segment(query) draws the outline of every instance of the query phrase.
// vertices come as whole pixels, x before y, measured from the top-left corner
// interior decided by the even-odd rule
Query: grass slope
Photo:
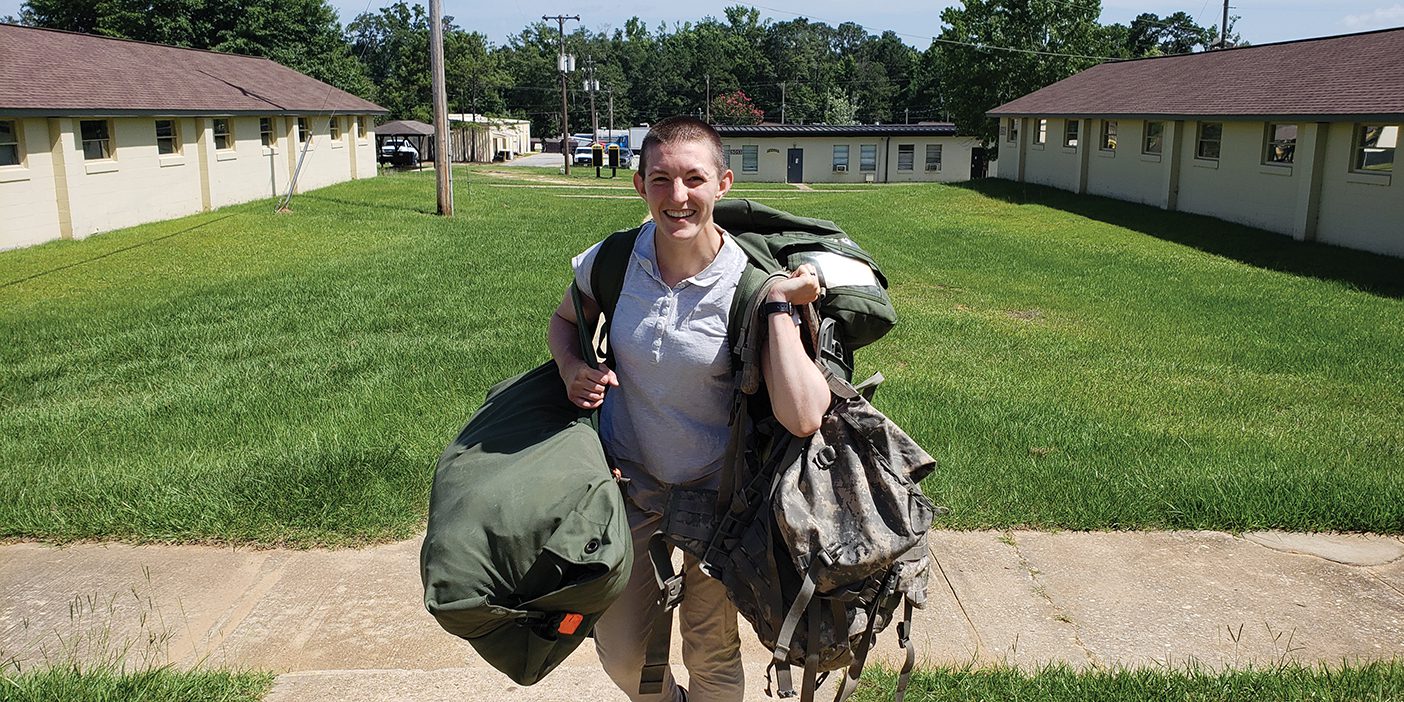
[[[0,702],[192,702],[258,702],[271,687],[274,675],[266,673],[240,673],[209,671],[177,671],[166,667],[136,672],[123,672],[108,668],[80,669],[73,667],[56,667],[11,674],[0,673]]]
[[[599,182],[577,170],[574,187],[522,188],[551,171],[523,170],[510,180],[489,173],[459,174],[455,219],[434,217],[432,174],[390,175],[299,195],[291,215],[275,215],[270,201],[0,255],[0,463],[0,537],[346,544],[410,536],[421,527],[434,460],[492,383],[545,359],[544,324],[569,278],[568,259],[611,230],[635,225],[646,212],[623,179]],[[862,353],[861,365],[889,376],[877,402],[942,462],[924,487],[950,510],[948,527],[1303,529],[1404,532],[1404,332],[1400,261],[1292,241],[1204,218],[989,181],[971,187],[901,186],[802,193],[784,186],[742,185],[737,194],[841,223],[882,262],[903,320],[892,335]]]

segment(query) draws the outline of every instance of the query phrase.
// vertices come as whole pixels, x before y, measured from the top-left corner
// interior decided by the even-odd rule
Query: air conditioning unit
[[[867,174],[863,177],[866,183],[872,183],[876,180],[873,174]]]
[[[836,164],[832,167],[834,172],[847,172],[848,168],[847,164]]]

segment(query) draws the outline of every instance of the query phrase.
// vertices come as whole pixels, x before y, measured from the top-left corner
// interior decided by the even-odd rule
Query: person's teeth
[[[664,213],[671,217],[682,218],[690,216],[694,213],[694,210],[687,209],[689,210],[665,210]]]

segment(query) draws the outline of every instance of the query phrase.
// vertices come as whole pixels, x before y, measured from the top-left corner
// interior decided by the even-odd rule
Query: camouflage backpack
[[[894,316],[874,321],[847,301],[828,298],[806,308],[807,346],[829,383],[833,401],[817,433],[804,439],[792,436],[770,415],[768,400],[760,394],[760,354],[766,329],[757,312],[769,286],[784,277],[783,266],[772,262],[756,283],[746,281],[759,266],[750,246],[743,246],[752,260],[732,306],[730,337],[736,386],[729,446],[720,490],[672,489],[663,525],[651,542],[650,553],[659,585],[662,610],[648,642],[639,693],[658,693],[667,668],[672,611],[683,597],[681,576],[674,571],[667,547],[671,544],[698,556],[707,572],[724,583],[729,597],[773,654],[774,682],[780,697],[795,696],[792,666],[804,669],[803,700],[812,700],[821,672],[848,669],[836,701],[851,695],[877,633],[889,625],[899,604],[905,607],[898,637],[907,657],[899,682],[898,699],[903,695],[914,658],[910,637],[912,609],[924,604],[928,561],[926,535],[936,509],[921,491],[918,482],[933,470],[936,461],[868,402],[880,374],[856,387],[848,382],[852,356],[845,344],[865,345],[890,329]],[[632,247],[618,246],[598,252],[592,284],[607,319],[623,279],[601,271],[621,271]],[[815,234],[803,228],[813,221],[766,209],[762,223],[773,228],[762,235],[804,245]],[[717,220],[739,241],[761,237],[730,211],[724,212],[719,202]],[[858,248],[830,222],[820,222],[827,229],[818,236],[839,236],[846,247]],[[878,297],[865,290],[857,298],[861,306]],[[819,266],[846,262],[799,259]],[[742,201],[748,213],[760,206]],[[865,253],[861,262],[876,269]]]

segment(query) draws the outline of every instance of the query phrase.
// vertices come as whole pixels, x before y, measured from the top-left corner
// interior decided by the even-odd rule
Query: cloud
[[[1392,6],[1379,8],[1367,13],[1348,15],[1342,19],[1342,23],[1352,30],[1360,30],[1393,27],[1404,23],[1404,4],[1396,4]]]

